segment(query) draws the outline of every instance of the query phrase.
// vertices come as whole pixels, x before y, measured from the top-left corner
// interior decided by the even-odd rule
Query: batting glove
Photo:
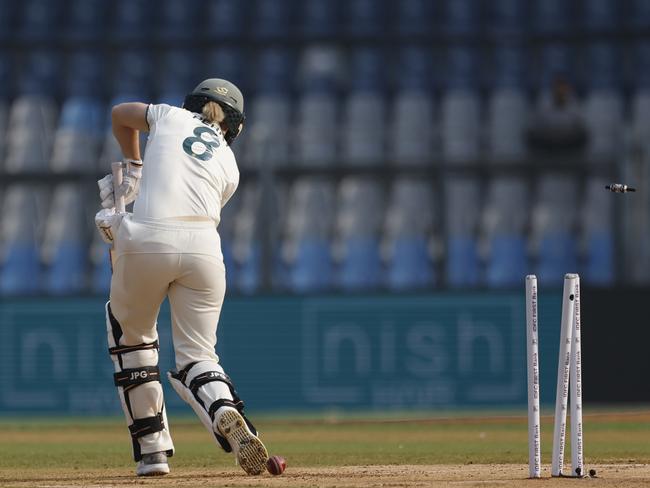
[[[108,244],[113,244],[114,236],[112,228],[116,215],[114,208],[106,208],[108,209],[103,209],[98,212],[95,217],[95,224],[98,230],[103,241]]]
[[[126,159],[123,163],[123,179],[122,183],[117,189],[118,196],[124,196],[125,204],[126,205],[134,201],[139,193],[140,181],[142,174],[142,160]],[[101,206],[104,208],[115,208],[115,194],[113,186],[113,178],[111,173],[98,181],[100,193]]]

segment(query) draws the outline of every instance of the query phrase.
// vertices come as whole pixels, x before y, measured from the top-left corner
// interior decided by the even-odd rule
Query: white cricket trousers
[[[184,222],[141,219],[135,220],[129,214],[122,219],[117,232],[114,253],[113,273],[110,292],[110,303],[113,314],[122,327],[123,335],[121,343],[131,345],[157,341],[156,322],[160,306],[166,296],[170,299],[171,323],[176,365],[178,371],[191,362],[206,361],[219,361],[215,351],[217,327],[226,289],[225,268],[221,251],[220,239],[213,221]]]

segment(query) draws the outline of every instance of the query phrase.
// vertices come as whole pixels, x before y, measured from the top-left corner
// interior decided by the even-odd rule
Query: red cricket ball
[[[273,455],[268,458],[266,464],[267,470],[273,475],[281,475],[285,471],[286,467],[286,460],[281,456],[277,455]]]

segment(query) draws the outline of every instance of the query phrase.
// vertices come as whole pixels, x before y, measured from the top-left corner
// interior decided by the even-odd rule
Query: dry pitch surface
[[[80,487],[104,488],[132,486],[173,487],[430,487],[576,487],[650,487],[650,411],[622,413],[594,413],[585,415],[586,467],[598,469],[597,479],[551,479],[546,465],[543,480],[528,480],[526,419],[521,417],[472,417],[435,418],[403,421],[385,420],[313,420],[262,419],[258,423],[270,452],[285,455],[288,462],[287,471],[281,476],[248,477],[233,464],[233,458],[218,451],[197,421],[188,418],[172,419],[172,433],[175,439],[177,452],[170,462],[173,473],[164,477],[143,479],[134,477],[128,439],[120,420],[89,421],[83,420],[49,421],[7,420],[0,421],[0,487]],[[545,417],[543,421],[543,454],[547,464],[550,458],[552,419]]]

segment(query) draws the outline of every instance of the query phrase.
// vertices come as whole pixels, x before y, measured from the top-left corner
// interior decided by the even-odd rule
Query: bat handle
[[[112,169],[113,181],[113,185],[116,209],[116,212],[120,213],[125,212],[125,204],[123,195],[118,196],[117,191],[118,187],[122,184],[123,175],[122,170],[122,162],[113,162],[111,165]]]

